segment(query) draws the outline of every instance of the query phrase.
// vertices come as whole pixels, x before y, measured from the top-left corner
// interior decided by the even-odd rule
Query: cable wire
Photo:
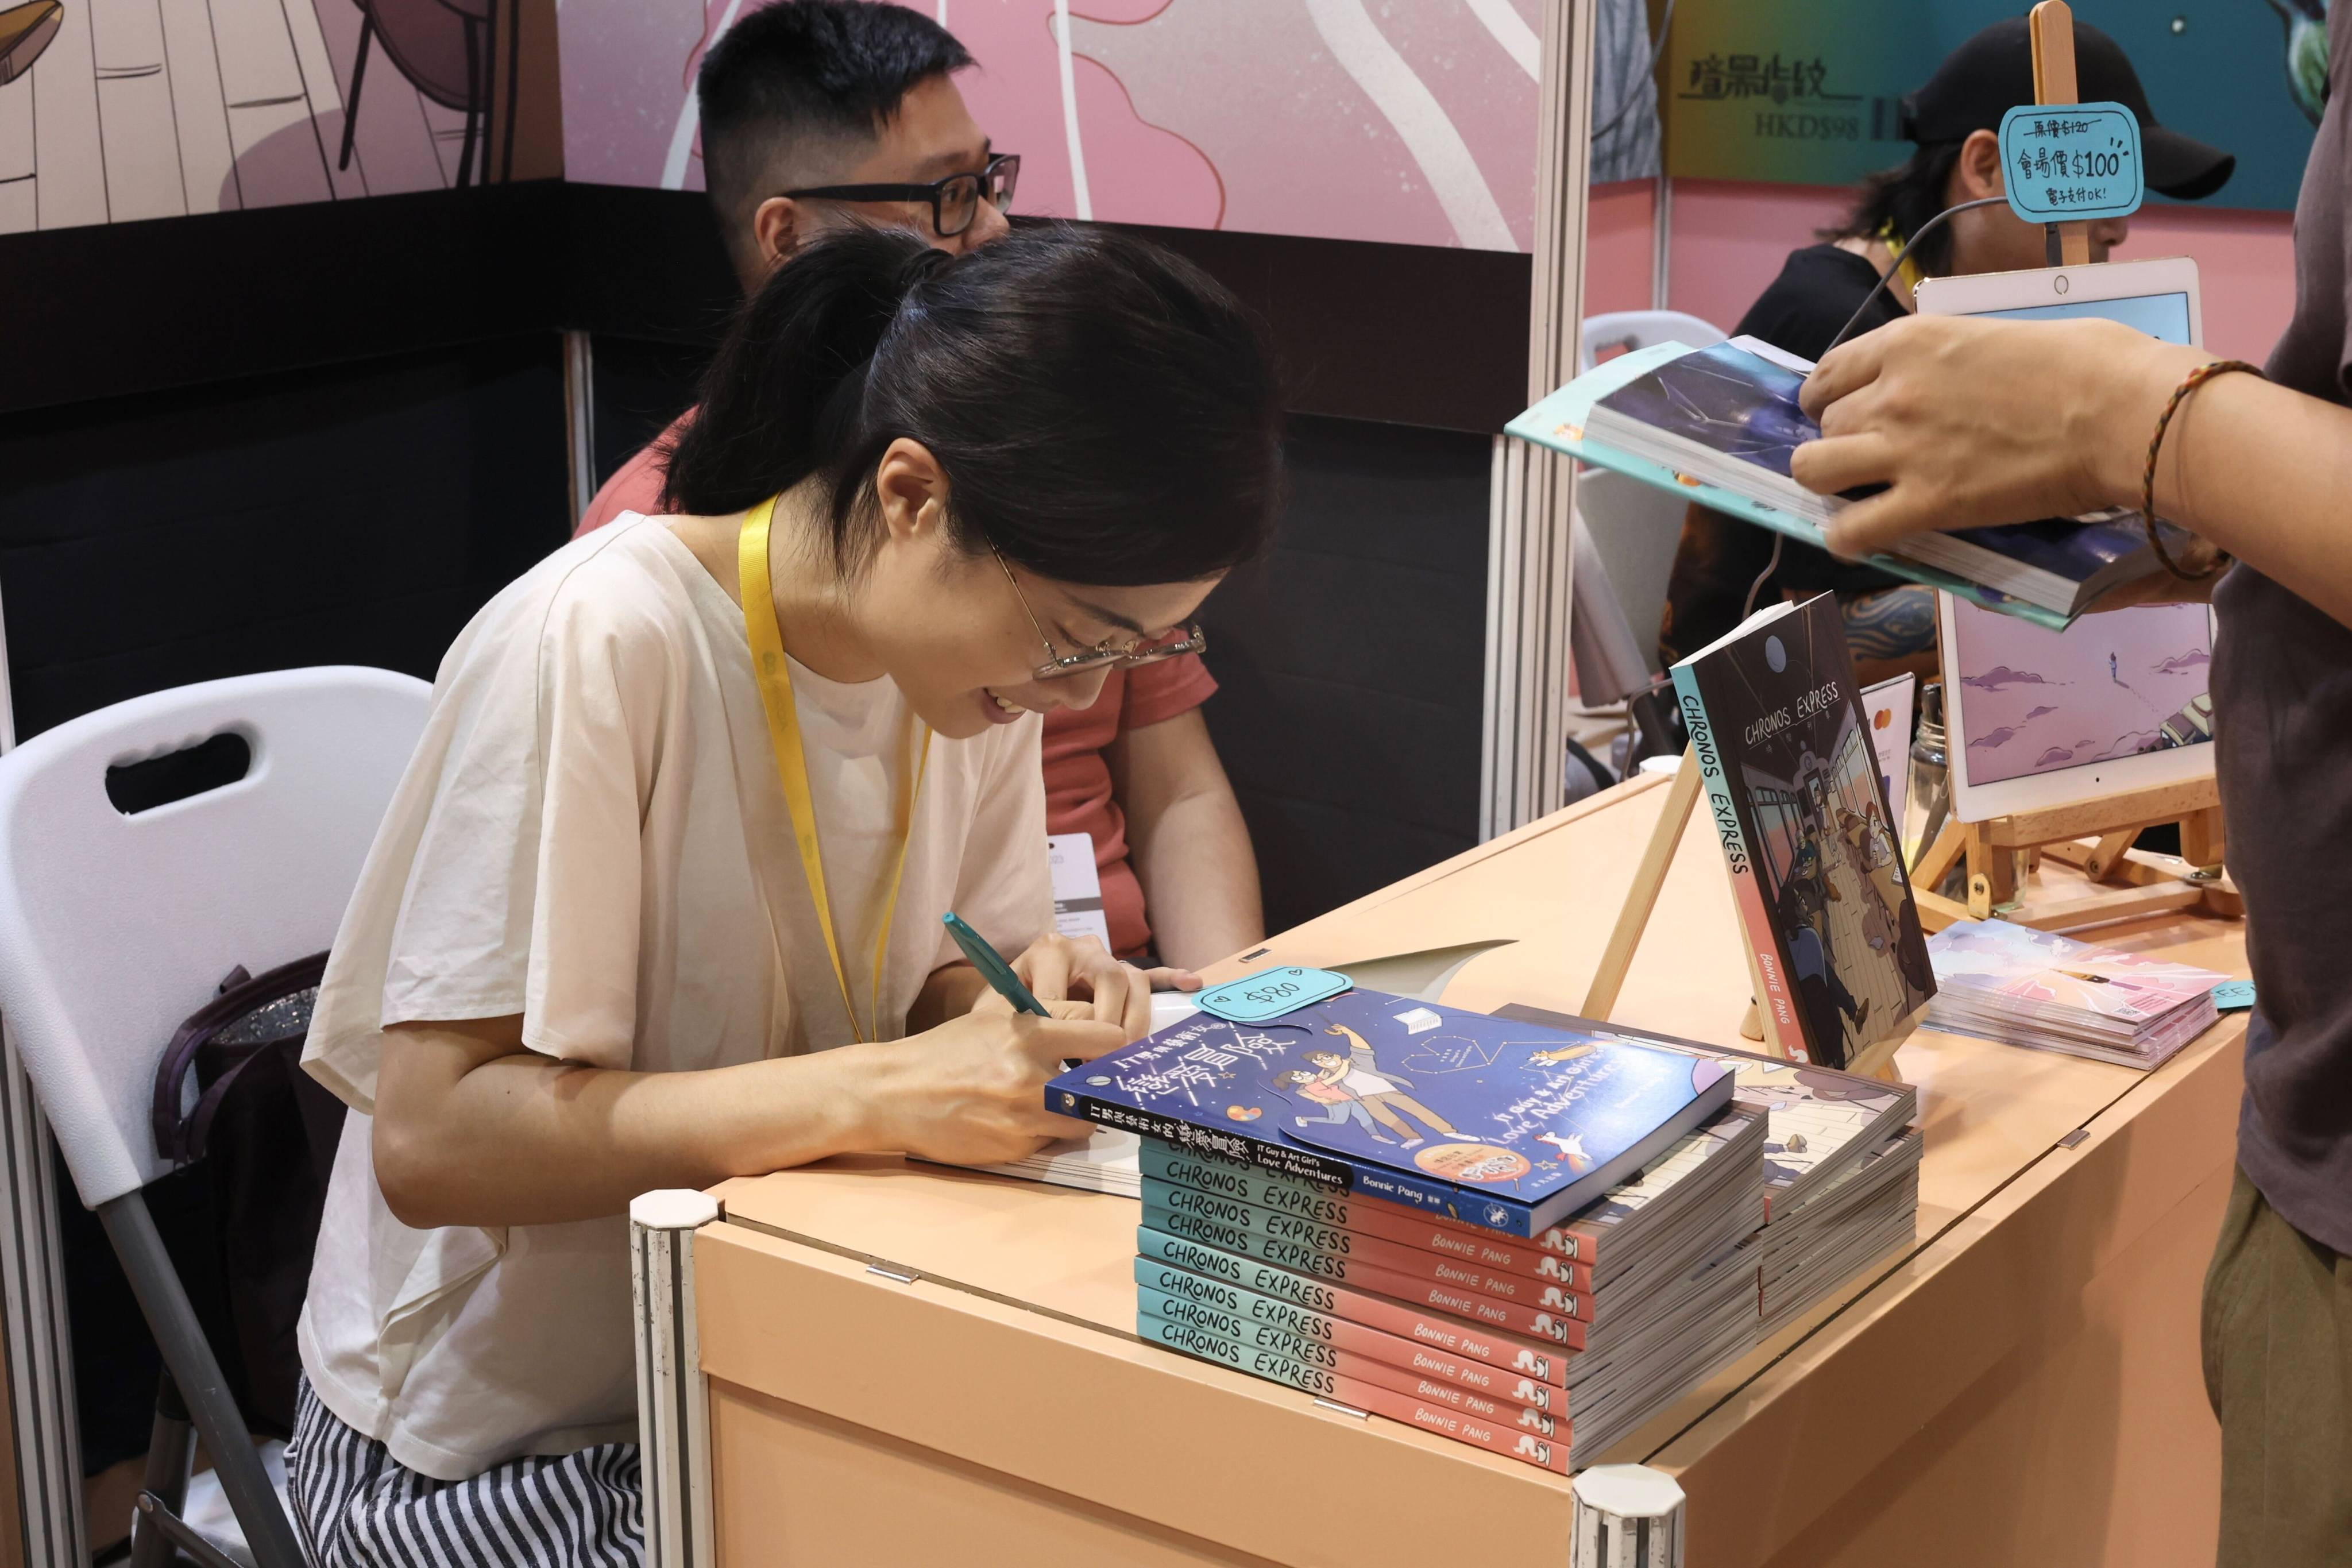
[[[1668,39],[1668,33],[1676,0],[1667,0],[1661,16],[1657,36],[1640,80],[1653,80]],[[1591,141],[1596,143],[1623,122],[1640,100],[1639,89],[1632,90],[1608,121],[1591,132]]]
[[[1961,203],[1937,213],[1904,241],[1906,250],[1913,249],[1941,224],[1957,214],[1972,209],[2007,202],[2006,195],[1981,198]],[[1873,304],[1900,271],[1899,266],[1888,269],[1819,357],[1824,358],[1851,334]]]

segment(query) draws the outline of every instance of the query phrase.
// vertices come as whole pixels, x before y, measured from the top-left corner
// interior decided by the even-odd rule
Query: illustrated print
[[[1443,1117],[1426,1108],[1404,1090],[1411,1086],[1400,1078],[1384,1077],[1379,1071],[1372,1049],[1360,1035],[1340,1024],[1328,1026],[1324,1033],[1347,1038],[1349,1048],[1346,1052],[1321,1050],[1307,1052],[1307,1059],[1317,1067],[1321,1083],[1345,1090],[1362,1105],[1371,1117],[1398,1135],[1404,1149],[1416,1148],[1427,1141],[1402,1119],[1412,1116],[1438,1136],[1458,1139],[1465,1136]]]
[[[1288,1090],[1326,1108],[1323,1117],[1300,1116],[1294,1119],[1300,1128],[1319,1123],[1337,1125],[1353,1121],[1369,1136],[1382,1144],[1394,1145],[1399,1142],[1377,1130],[1370,1112],[1363,1101],[1347,1089],[1325,1081],[1318,1072],[1303,1069],[1290,1069],[1276,1074],[1270,1081],[1276,1090]]]
[[[1590,1168],[1591,1162],[1583,1146],[1581,1133],[1564,1136],[1551,1132],[1537,1134],[1536,1142],[1550,1145],[1559,1152],[1559,1161],[1568,1163],[1572,1170],[1580,1171]]]
[[[1424,1040],[1415,1040],[1413,1048],[1402,1064],[1404,1071],[1433,1075],[1482,1069],[1495,1064],[1503,1047],[1502,1043],[1483,1042],[1454,1036],[1436,1036]]]
[[[1532,1351],[1522,1349],[1515,1352],[1512,1370],[1529,1373],[1538,1377],[1548,1376],[1549,1369],[1548,1361]]]
[[[1529,1405],[1543,1405],[1549,1403],[1549,1390],[1547,1385],[1538,1384],[1528,1379],[1517,1379],[1513,1397],[1520,1404]]]
[[[1556,1286],[1547,1286],[1540,1290],[1539,1303],[1546,1308],[1556,1309],[1563,1312],[1570,1312],[1573,1308],[1574,1297]]]
[[[1552,1279],[1565,1281],[1572,1278],[1572,1266],[1547,1254],[1538,1260],[1538,1272],[1540,1277]]]
[[[1549,1460],[1549,1447],[1531,1436],[1523,1434],[1517,1439],[1514,1450],[1515,1454],[1531,1458],[1538,1464],[1548,1465]]]
[[[1564,1343],[1569,1339],[1569,1333],[1565,1321],[1556,1320],[1547,1313],[1538,1312],[1533,1319],[1534,1332]]]
[[[1589,1042],[1579,1042],[1547,1050],[1531,1053],[1528,1059],[1530,1065],[1557,1066],[1590,1054],[1598,1048],[1595,1044]]]
[[[1554,1425],[1550,1417],[1533,1408],[1522,1407],[1518,1418],[1520,1427],[1531,1429],[1547,1436],[1553,1435]]]

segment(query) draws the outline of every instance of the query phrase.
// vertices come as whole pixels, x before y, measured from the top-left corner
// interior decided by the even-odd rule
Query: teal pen
[[[1051,1016],[1047,1008],[1035,998],[1000,954],[981,935],[951,910],[943,916],[943,922],[961,951],[991,986],[1017,1010],[1042,1016]]]

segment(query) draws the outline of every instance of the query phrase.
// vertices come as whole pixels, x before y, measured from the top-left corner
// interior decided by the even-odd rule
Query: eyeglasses
[[[866,184],[807,188],[781,193],[784,197],[862,202],[896,201],[928,204],[932,211],[934,231],[943,239],[962,234],[974,222],[982,196],[1001,213],[1008,210],[1014,195],[1021,162],[1019,154],[1003,153],[992,156],[980,173],[959,173],[929,184]]]
[[[1037,634],[1046,654],[1046,661],[1032,671],[1033,679],[1043,681],[1066,678],[1108,666],[1129,667],[1150,664],[1182,655],[1202,652],[1206,646],[1205,633],[1196,622],[1181,631],[1152,641],[1139,639],[1123,647],[1099,646],[1070,656],[1058,654],[1003,556],[990,547]]]

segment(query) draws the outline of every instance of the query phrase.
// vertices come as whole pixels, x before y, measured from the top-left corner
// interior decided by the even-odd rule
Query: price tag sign
[[[1269,969],[1196,993],[1192,999],[1202,1010],[1232,1023],[1258,1024],[1333,996],[1351,988],[1352,983],[1345,974],[1315,968],[1282,967]]]
[[[2144,198],[2145,179],[2138,122],[2130,109],[2114,101],[2066,105],[2021,105],[2007,110],[2000,125],[1999,134],[2007,203],[2021,220],[2037,225],[2126,216],[2138,209]]]
[[[2225,1012],[2252,1007],[2256,999],[2254,984],[2249,980],[2232,980],[2221,983],[2214,986],[2211,993],[2217,1010]]]

